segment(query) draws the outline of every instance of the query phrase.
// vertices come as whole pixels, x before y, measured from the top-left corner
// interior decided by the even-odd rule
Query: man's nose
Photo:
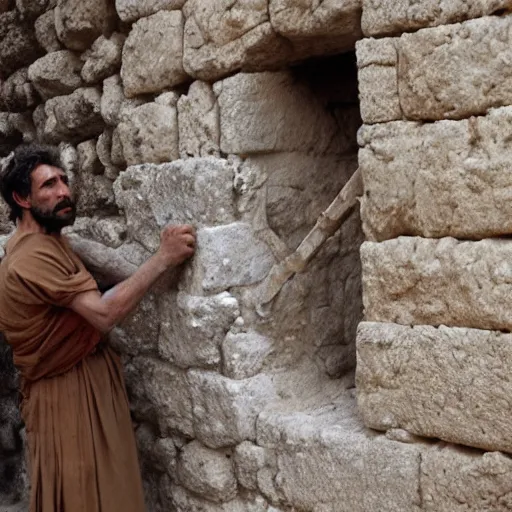
[[[66,198],[64,197],[70,198],[71,194],[69,186],[64,182],[60,180],[58,190],[58,194],[59,198]]]

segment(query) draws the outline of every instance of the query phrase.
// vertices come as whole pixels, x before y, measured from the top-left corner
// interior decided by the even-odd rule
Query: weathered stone
[[[225,153],[243,154],[288,151],[312,152],[317,154],[334,153],[341,153],[347,150],[349,142],[344,131],[339,127],[331,113],[326,111],[325,107],[315,95],[303,84],[297,82],[290,71],[283,71],[272,73],[241,73],[216,83],[214,87],[220,108],[221,150]]]
[[[95,175],[82,169],[76,178],[77,202],[77,213],[80,215],[93,215],[101,212],[103,213],[116,212],[115,203],[112,185],[112,181],[103,175]]]
[[[194,437],[192,413],[192,406],[189,385],[186,375],[180,370],[174,368],[170,365],[147,357],[136,357],[126,368],[127,378],[127,385],[131,398],[135,415],[152,421],[159,426],[160,431],[166,436],[176,432],[189,437]]]
[[[48,0],[16,0],[16,7],[21,16],[22,19],[30,20],[36,18],[45,12],[48,5]]]
[[[99,159],[104,168],[104,172],[105,176],[113,181],[116,179],[119,174],[120,170],[114,163],[112,160],[113,130],[110,128],[106,128],[98,138],[96,147],[96,151]]]
[[[358,356],[357,383],[359,410],[366,425],[377,430],[402,428],[413,434],[441,439],[459,444],[490,450],[512,452],[511,431],[509,419],[509,399],[512,389],[508,376],[507,362],[512,355],[512,335],[479,330],[428,326],[409,327],[394,324],[364,323],[359,326],[357,340]]]
[[[194,428],[197,439],[210,448],[218,448],[238,444],[245,440],[256,440],[256,419],[259,413],[271,402],[277,398],[271,378],[266,375],[259,375],[250,379],[239,381],[229,379],[212,372],[205,372],[194,370],[188,370],[188,380],[193,404]]]
[[[151,428],[149,428],[147,424],[143,424],[137,428],[136,433],[137,444],[139,452],[143,455],[145,463],[150,462],[157,471],[173,474],[176,470],[177,456],[177,451],[172,438],[161,438],[155,436]]]
[[[33,29],[30,25],[20,22],[16,11],[8,11],[0,15],[0,78],[6,78],[15,71],[31,63],[40,56],[42,52],[35,38]]]
[[[223,0],[190,0],[183,6],[183,12],[186,18],[184,34],[184,50],[183,61],[185,69],[191,76],[206,81],[213,81],[241,69],[248,71],[273,67],[283,64],[292,56],[293,50],[292,46],[288,41],[276,34],[270,22],[267,0],[255,0],[251,2]]]
[[[103,170],[103,167],[99,159],[97,154],[96,147],[97,142],[94,138],[77,145],[77,149],[79,162],[79,166],[80,172],[84,172],[89,174],[96,175],[102,174]]]
[[[160,165],[144,165],[131,167],[121,174],[115,185],[116,203],[126,211],[129,234],[151,251],[158,249],[160,231],[168,222],[179,223],[193,223],[197,226],[217,224],[222,224],[234,220],[234,209],[232,203],[232,181],[235,169],[225,160],[211,158],[182,160]]]
[[[437,240],[401,237],[381,243],[365,242],[361,249],[365,312],[367,321],[390,322],[406,325],[442,325],[511,331],[512,323],[510,318],[512,275],[512,243],[508,240],[485,240],[478,242],[459,242],[451,237]]]
[[[98,89],[94,88],[81,88],[74,91],[71,95],[52,98],[46,102],[44,110],[45,111],[44,138],[51,142],[62,140],[74,142],[78,142],[89,139],[96,136],[102,132],[103,126],[103,120],[100,113],[100,101],[101,95]]]
[[[398,68],[400,103],[406,118],[416,120],[458,119],[485,113],[489,108],[512,104],[512,87],[509,78],[512,73],[512,52],[510,42],[511,36],[512,16],[483,18],[459,24],[419,31],[413,34],[404,34],[398,42],[399,62]]]
[[[32,84],[28,81],[27,68],[23,68],[13,73],[7,80],[0,84],[0,109],[10,112],[22,112],[36,105],[39,100],[37,93]]]
[[[195,440],[184,447],[181,452],[178,463],[179,482],[186,488],[203,497],[216,502],[228,501],[234,498],[237,492],[237,482],[234,473],[233,462],[228,458],[229,454],[207,448]]]
[[[405,234],[436,238],[446,236],[475,239],[509,234],[512,230],[511,210],[512,188],[512,175],[509,170],[511,157],[508,141],[512,133],[512,107],[491,110],[487,116],[460,121],[444,121],[422,125],[411,122],[399,122],[362,128],[359,133],[360,145],[359,162],[365,185],[365,194],[362,201],[362,215],[366,236],[373,240],[383,240]],[[394,184],[394,194],[389,191],[390,179]]]
[[[464,451],[458,447],[444,446],[424,452],[422,456],[420,471],[421,490],[423,499],[423,510],[431,512],[457,511],[478,512],[506,512],[510,507],[512,465],[511,458],[497,452],[480,454],[473,451]]]
[[[179,143],[180,158],[192,157],[220,156],[220,139],[219,108],[214,94],[211,85],[204,82],[196,81],[190,87],[188,93],[180,98],[177,105],[178,109]]]
[[[368,124],[379,123],[395,120],[403,118],[398,89],[398,69],[397,39],[388,38],[379,40],[371,39],[364,39],[356,44],[359,73],[358,77],[361,114],[363,121]],[[379,87],[374,86],[379,83]]]
[[[221,361],[220,345],[231,325],[240,314],[238,302],[235,297],[226,292],[214,296],[204,297],[194,297],[181,292],[176,295],[172,294],[164,298],[160,305],[162,321],[158,343],[160,356],[182,368],[199,367],[218,369]]]
[[[117,128],[121,142],[124,159],[128,165],[133,165],[145,163],[156,163],[169,162],[179,158],[178,141],[178,127],[177,112],[175,108],[159,105],[155,103],[148,103],[132,109],[130,116],[126,116]]]
[[[234,458],[236,475],[239,482],[244,488],[251,490],[257,490],[258,487],[257,476],[258,471],[264,467],[266,458],[265,449],[254,444],[248,441],[245,441],[235,448],[235,454]]]
[[[28,143],[35,142],[37,138],[36,131],[32,118],[32,113],[29,111],[21,113],[10,113],[8,116],[9,123],[15,131],[19,132],[22,136],[23,142]]]
[[[75,223],[72,228],[72,231],[83,238],[95,241],[109,248],[117,248],[122,245],[126,237],[126,225],[123,217],[115,216],[111,216],[103,218],[97,216],[95,217],[77,217]],[[130,275],[129,271],[126,275]]]
[[[122,50],[125,40],[125,35],[118,33],[114,33],[108,38],[101,36],[93,43],[91,51],[88,55],[81,72],[81,76],[86,83],[92,84],[103,80],[117,72],[121,68]]]
[[[294,59],[326,54],[331,53],[341,53],[353,49],[355,42],[362,37],[361,26],[361,0],[330,1],[318,3],[314,0],[269,0],[269,11],[271,23],[275,31],[289,40],[295,45]]]
[[[415,30],[421,28],[454,23],[469,19],[510,10],[510,0],[492,0],[478,1],[452,0],[448,1],[438,0],[362,0],[363,7],[362,28],[365,35],[370,36],[398,34]]]
[[[272,509],[267,507],[267,502],[260,496],[246,496],[223,503],[216,503],[197,497],[193,492],[189,493],[184,488],[177,485],[172,485],[171,489],[173,510],[177,512],[268,512]]]
[[[248,286],[261,280],[267,275],[275,260],[267,244],[258,239],[248,224],[238,222],[223,226],[200,229],[197,233],[197,252],[190,266],[187,270],[187,283],[195,292],[199,293],[203,290],[209,292],[223,291],[235,286]]]
[[[101,110],[102,116],[106,124],[110,126],[117,126],[122,118],[129,118],[132,110],[146,102],[140,98],[129,99],[125,98],[122,85],[121,79],[119,75],[115,75],[104,80],[103,85],[103,92],[101,100]]]
[[[55,13],[54,9],[50,9],[39,17],[35,22],[34,26],[35,30],[35,36],[40,46],[48,53],[57,51],[62,49],[62,45],[58,39],[55,26]]]
[[[186,81],[187,76],[183,69],[183,17],[180,11],[161,11],[153,15],[142,19],[134,24],[123,48],[121,74],[126,97],[132,97],[139,94],[158,92],[166,88],[172,87]]]
[[[140,18],[146,17],[156,13],[162,10],[172,10],[181,9],[186,0],[145,0],[143,3],[138,0],[116,0],[115,3],[117,12],[121,20],[128,22],[133,22]]]
[[[97,38],[101,35],[109,32],[115,26],[115,11],[113,3],[108,0],[88,0],[85,2],[82,0],[58,0],[55,10],[55,25],[57,34],[60,41],[69,49],[82,51],[88,49]]]
[[[76,89],[82,86],[83,82],[80,74],[83,64],[76,54],[67,50],[62,50],[47,54],[36,61],[28,68],[28,77],[43,99],[70,94]]]
[[[266,358],[271,352],[273,348],[271,341],[267,338],[255,332],[237,333],[239,334],[228,333],[222,344],[222,350],[223,372],[227,377],[235,379],[243,379],[251,377],[259,373],[262,368]]]

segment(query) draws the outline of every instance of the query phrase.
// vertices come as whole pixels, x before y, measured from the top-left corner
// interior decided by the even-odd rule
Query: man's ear
[[[25,199],[18,193],[17,192],[13,192],[13,198],[16,203],[23,208],[28,209],[31,207],[31,202],[28,195]]]

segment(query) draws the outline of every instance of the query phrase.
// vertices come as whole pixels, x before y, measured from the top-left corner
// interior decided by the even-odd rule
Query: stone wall
[[[111,333],[111,341],[123,356],[149,511],[189,512],[394,512],[499,511],[509,509],[512,467],[508,455],[474,449],[509,451],[507,354],[508,328],[509,249],[507,240],[472,241],[508,233],[508,50],[509,2],[373,1],[258,0],[250,2],[219,0],[0,0],[0,151],[3,156],[22,140],[58,144],[78,197],[79,218],[68,236],[103,288],[127,276],[158,247],[159,230],[168,222],[191,222],[198,228],[198,251],[193,261],[159,281],[128,320]],[[359,161],[365,184],[361,220],[368,241],[364,243],[359,212],[353,212],[305,270],[288,281],[276,297],[267,303],[265,289],[274,267],[294,251],[356,169]],[[366,320],[358,327],[358,412],[354,384],[356,330],[362,317],[363,284]],[[468,449],[415,436],[435,437],[473,447]],[[0,233],[12,231],[3,211]]]

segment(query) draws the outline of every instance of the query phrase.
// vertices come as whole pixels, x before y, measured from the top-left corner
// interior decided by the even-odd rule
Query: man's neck
[[[33,217],[29,211],[24,211],[21,219],[17,221],[16,231],[21,234],[34,233],[38,233],[47,234],[46,229],[37,222]],[[56,236],[60,236],[60,233],[55,233]]]

